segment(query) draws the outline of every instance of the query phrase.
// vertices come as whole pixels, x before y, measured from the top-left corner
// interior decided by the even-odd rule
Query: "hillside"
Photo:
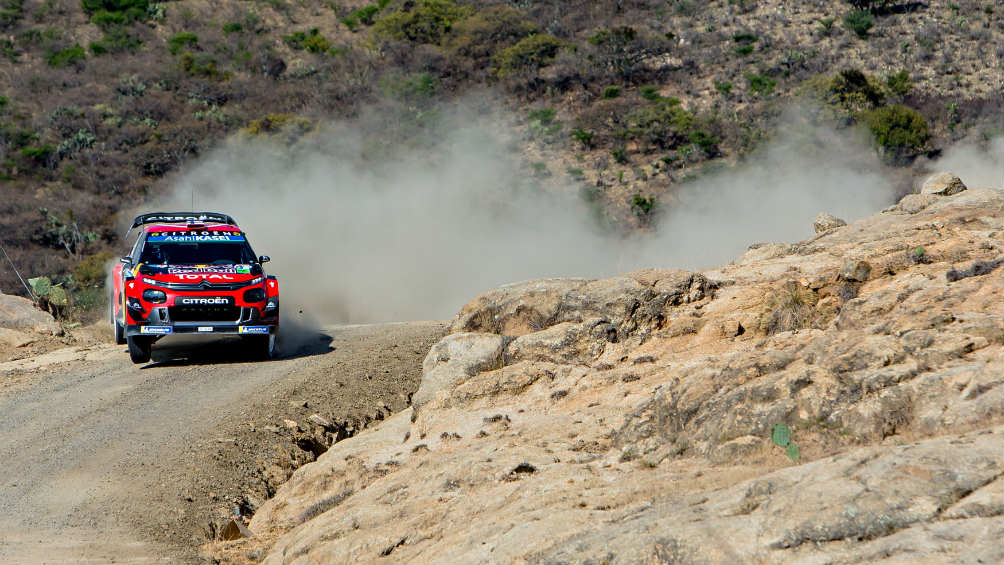
[[[85,318],[102,309],[103,264],[122,249],[121,211],[142,207],[169,192],[191,167],[227,138],[267,138],[282,148],[334,120],[350,128],[362,115],[360,157],[374,164],[398,158],[398,147],[420,148],[452,117],[451,103],[478,100],[478,110],[521,133],[508,146],[520,167],[514,176],[536,186],[580,191],[602,222],[617,231],[645,230],[668,208],[680,186],[757,156],[791,106],[805,107],[813,126],[863,129],[903,193],[910,192],[906,167],[925,167],[926,159],[961,141],[984,145],[1002,135],[1000,99],[1004,10],[989,1],[863,2],[868,12],[854,12],[850,3],[762,1],[501,2],[436,0],[360,2],[300,1],[1,0],[0,11],[0,240],[26,277],[49,275],[70,291],[69,317]],[[25,294],[8,264],[0,272],[0,290]]]
[[[660,562],[1000,562],[1004,534],[1001,442],[1004,335],[1002,268],[1003,193],[998,187],[941,195],[949,175],[881,212],[850,224],[818,217],[815,237],[800,242],[757,244],[733,263],[705,271],[644,270],[605,280],[551,279],[511,284],[484,293],[469,302],[425,359],[422,383],[408,409],[336,445],[297,472],[255,514],[249,525],[256,537],[212,545],[214,557],[231,562]]]

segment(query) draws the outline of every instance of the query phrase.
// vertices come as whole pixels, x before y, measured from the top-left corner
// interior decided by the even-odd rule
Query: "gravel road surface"
[[[238,340],[219,339],[194,343],[176,337],[156,344],[152,363],[133,366],[124,347],[103,343],[64,348],[0,365],[0,562],[187,562],[203,560],[198,548],[216,537],[229,518],[249,515],[298,466],[313,460],[329,444],[405,407],[419,383],[423,356],[445,330],[445,322],[408,323],[333,327],[308,334],[293,353],[270,362],[246,362]],[[307,421],[328,421],[331,427],[311,426]]]

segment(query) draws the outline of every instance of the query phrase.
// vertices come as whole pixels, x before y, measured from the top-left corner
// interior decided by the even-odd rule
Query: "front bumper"
[[[127,325],[125,332],[127,336],[136,336],[159,337],[175,334],[226,335],[267,335],[276,334],[278,330],[278,324],[269,324],[258,322],[251,322],[240,324],[236,324],[232,322],[198,322],[170,323],[153,322],[144,324]]]
[[[136,336],[140,335],[155,337],[174,334],[261,335],[275,334],[278,329],[278,315],[262,319],[257,308],[251,307],[241,307],[233,308],[234,316],[226,320],[192,320],[176,321],[171,318],[169,313],[171,309],[167,307],[155,307],[150,310],[145,321],[137,324],[127,324],[126,329],[126,336]]]

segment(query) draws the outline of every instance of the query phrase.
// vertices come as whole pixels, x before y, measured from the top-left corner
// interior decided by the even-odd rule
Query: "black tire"
[[[276,337],[275,333],[269,335],[265,335],[245,336],[244,341],[250,357],[259,360],[269,360],[277,356]]]
[[[117,345],[121,345],[126,344],[126,340],[124,328],[117,320],[113,321],[114,326],[115,342]]]
[[[136,336],[128,336],[126,339],[130,356],[133,363],[138,364],[145,363],[151,360],[151,356],[152,342],[149,338]]]
[[[124,326],[120,324],[115,315],[114,309],[115,305],[114,296],[111,297],[109,310],[110,320],[113,326],[115,343],[118,345],[126,344]]]

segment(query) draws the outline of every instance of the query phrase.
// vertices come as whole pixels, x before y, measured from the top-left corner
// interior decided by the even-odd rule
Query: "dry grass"
[[[804,287],[796,281],[787,281],[778,288],[769,291],[766,297],[760,319],[760,330],[768,335],[772,335],[777,333],[813,327],[819,316],[818,312],[815,307],[818,300],[816,293]]]

